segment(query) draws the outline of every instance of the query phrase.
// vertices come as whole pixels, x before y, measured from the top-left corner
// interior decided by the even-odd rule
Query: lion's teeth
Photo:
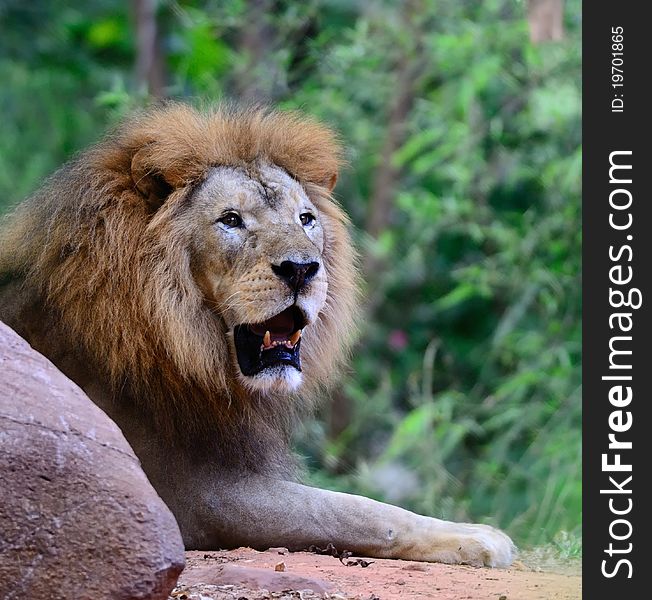
[[[261,347],[262,350],[267,350],[278,346],[283,345],[288,348],[293,348],[298,342],[302,334],[302,330],[296,330],[288,339],[284,340],[272,340],[270,331],[266,331],[263,337],[263,343]]]

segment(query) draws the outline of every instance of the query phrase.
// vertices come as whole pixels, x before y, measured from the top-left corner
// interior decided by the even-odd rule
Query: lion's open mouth
[[[234,329],[234,339],[237,357],[242,374],[246,376],[253,376],[268,368],[284,365],[289,365],[301,372],[300,352],[301,334],[306,321],[300,310],[295,306],[291,306],[275,316],[261,323],[237,325]]]

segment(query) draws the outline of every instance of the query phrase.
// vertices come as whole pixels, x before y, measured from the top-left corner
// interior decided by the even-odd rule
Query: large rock
[[[8,599],[150,599],[167,598],[184,566],[183,542],[175,520],[146,478],[136,457],[117,426],[73,383],[8,327],[0,322],[0,597]]]

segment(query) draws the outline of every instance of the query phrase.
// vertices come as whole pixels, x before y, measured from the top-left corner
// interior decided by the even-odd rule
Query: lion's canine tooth
[[[298,342],[301,337],[302,331],[303,330],[299,329],[290,336],[289,340],[293,347]]]
[[[263,344],[265,347],[269,347],[271,344],[271,335],[269,331],[266,331],[266,332],[263,339]]]

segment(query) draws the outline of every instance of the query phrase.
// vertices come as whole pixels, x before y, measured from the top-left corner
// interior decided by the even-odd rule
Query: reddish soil
[[[319,598],[343,600],[395,600],[405,598],[421,598],[441,600],[579,600],[581,596],[581,577],[574,566],[575,574],[536,571],[519,560],[511,569],[493,569],[402,561],[374,559],[366,568],[354,563],[347,567],[334,557],[307,553],[290,553],[283,549],[273,549],[260,553],[247,547],[231,551],[186,552],[187,565],[171,597],[177,600],[259,600],[266,598],[312,600]]]

